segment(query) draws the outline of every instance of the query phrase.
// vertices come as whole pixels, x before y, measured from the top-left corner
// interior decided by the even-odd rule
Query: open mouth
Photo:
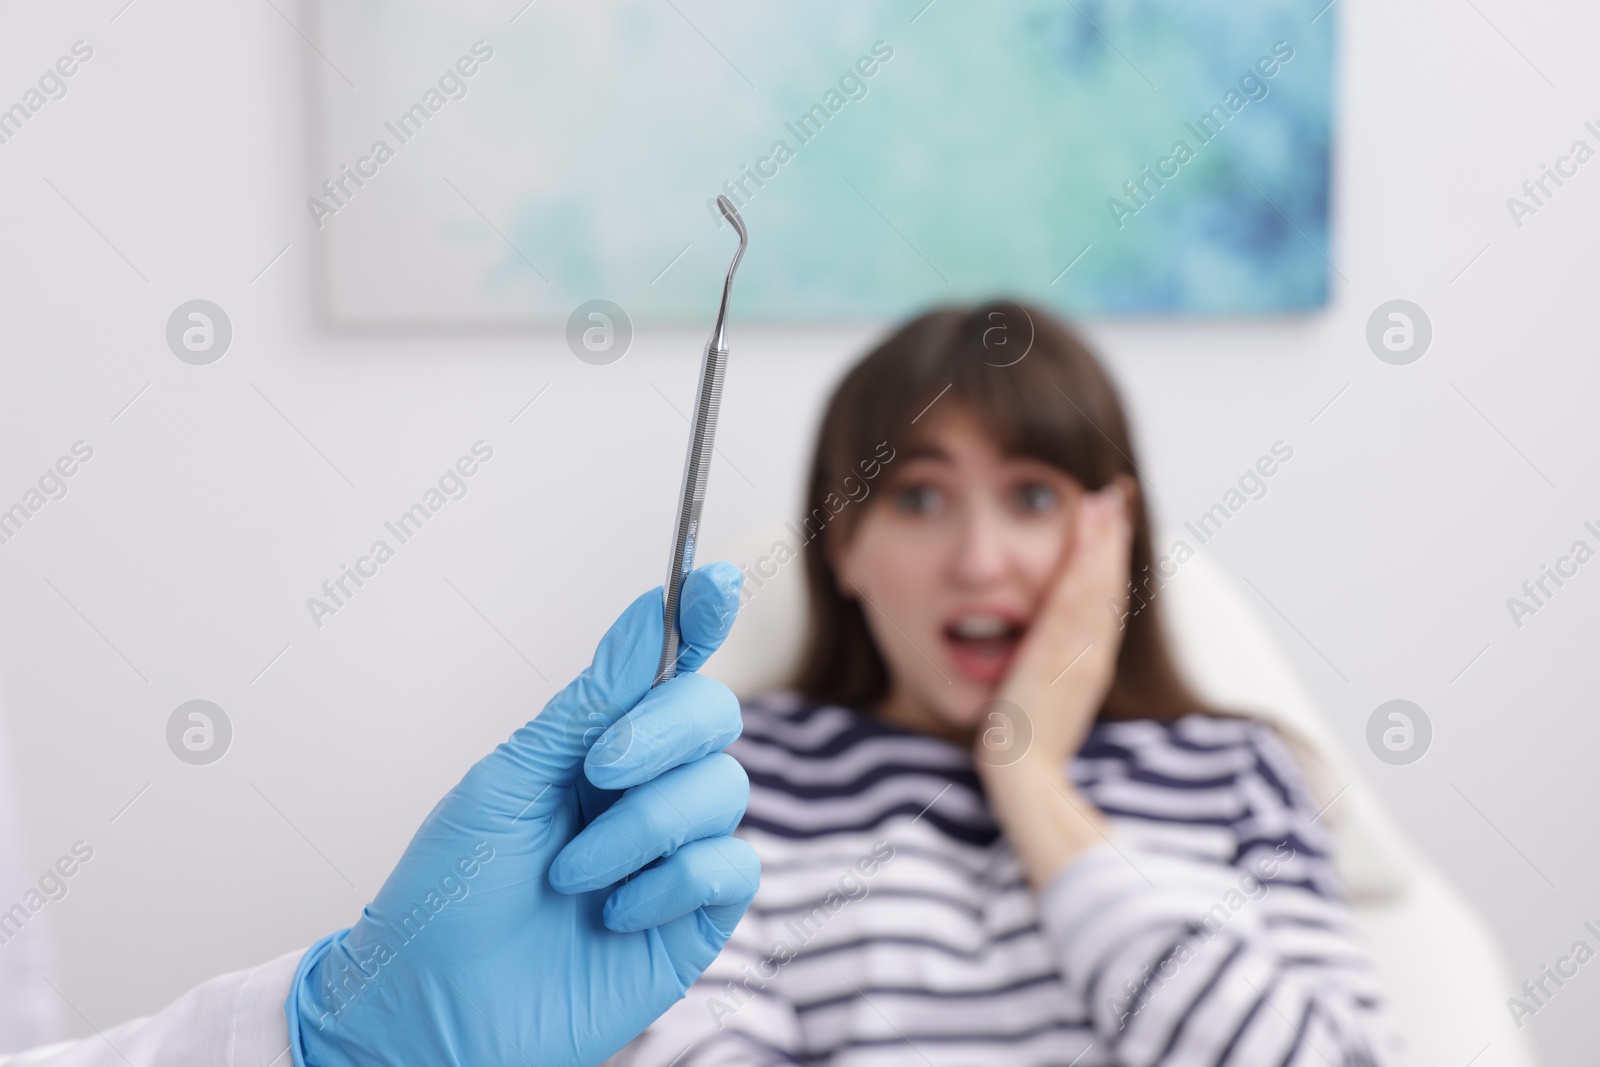
[[[975,612],[961,615],[947,622],[942,629],[943,642],[948,656],[958,672],[968,680],[981,683],[994,683],[1005,676],[1026,629],[1020,620],[1001,613]]]

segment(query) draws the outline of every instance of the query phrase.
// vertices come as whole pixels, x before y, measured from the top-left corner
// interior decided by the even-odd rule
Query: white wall
[[[317,59],[271,5],[144,1],[106,0],[0,12],[0,97],[10,98],[80,37],[96,57],[0,156],[0,502],[9,503],[77,439],[95,456],[0,554],[0,670],[25,833],[24,872],[40,870],[80,838],[97,850],[63,901],[50,905],[72,1032],[153,1009],[202,977],[281,953],[354,919],[435,797],[584,664],[597,635],[635,594],[661,580],[686,425],[655,388],[686,410],[703,335],[645,331],[618,365],[585,366],[555,336],[341,337],[319,332],[312,313],[302,65]],[[1295,457],[1205,551],[1256,586],[1266,615],[1400,822],[1488,916],[1520,981],[1565,952],[1600,913],[1600,861],[1589,846],[1597,803],[1594,638],[1600,614],[1600,563],[1585,566],[1538,615],[1514,627],[1504,602],[1600,517],[1595,461],[1594,236],[1600,216],[1600,162],[1588,165],[1518,230],[1503,201],[1600,118],[1591,48],[1600,19],[1579,3],[1341,1],[1330,11],[1343,37],[1333,259],[1343,277],[1327,313],[1279,322],[1092,325],[1090,331],[1130,395],[1159,512],[1174,523],[1202,511],[1279,437]],[[735,327],[720,447],[706,527],[728,532],[787,512],[823,390],[876,329],[763,333]],[[479,438],[496,449],[462,501],[452,503],[320,632],[310,624],[305,599]],[[1586,1063],[1600,998],[1600,965],[1589,966],[1529,1023],[1549,1065]],[[1410,767],[1383,766],[1364,750],[1366,716],[1392,696],[1416,700],[1435,722],[1434,750]],[[177,303],[203,295],[228,309],[236,339],[221,363],[191,368],[165,349],[163,325]],[[237,734],[224,761],[190,768],[167,751],[163,726],[177,704],[199,696],[225,707]],[[1379,363],[1362,337],[1371,309],[1396,296],[1419,302],[1433,319],[1433,349],[1407,368]]]

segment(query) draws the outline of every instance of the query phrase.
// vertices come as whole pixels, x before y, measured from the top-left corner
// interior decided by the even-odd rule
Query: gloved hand
[[[748,844],[730,836],[748,803],[748,779],[724,749],[742,729],[738,702],[725,686],[693,672],[725,639],[737,610],[740,574],[731,564],[718,563],[693,571],[682,586],[679,619],[682,636],[678,676],[651,690],[663,641],[661,587],[637,598],[600,642],[592,664],[533,719],[473,767],[427,817],[386,882],[353,927],[320,940],[303,957],[286,1005],[295,1067],[348,1067],[401,1064],[562,1067],[598,1064],[628,1042],[683,995],[723,946],[756,891],[760,865]]]

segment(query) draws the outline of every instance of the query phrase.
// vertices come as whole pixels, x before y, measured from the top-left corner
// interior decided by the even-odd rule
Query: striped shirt
[[[1171,723],[1140,720],[1095,723],[1067,773],[1112,824],[1109,838],[1079,852],[1042,892],[1034,892],[987,806],[969,749],[852,711],[780,691],[745,705],[745,733],[730,749],[749,773],[752,797],[739,831],[763,861],[760,890],[729,943],[685,997],[611,1062],[629,1067],[825,1064],[835,1067],[1010,1065],[1392,1065],[1400,1052],[1368,949],[1330,864],[1328,833],[1317,823],[1295,760],[1269,725],[1194,712]]]

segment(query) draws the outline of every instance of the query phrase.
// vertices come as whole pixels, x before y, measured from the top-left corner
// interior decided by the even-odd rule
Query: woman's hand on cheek
[[[975,759],[991,808],[1033,887],[1041,893],[1079,853],[1107,838],[1110,827],[1104,815],[1080,793],[1065,772],[1065,763],[1078,751],[1114,679],[1128,579],[1131,536],[1123,494],[1115,484],[1087,497],[1074,519],[1074,535],[1007,676],[978,731]]]
[[[981,771],[1037,771],[1059,777],[1066,761],[1078,751],[1113,682],[1121,637],[1129,569],[1131,531],[1123,489],[1116,482],[1085,496],[1074,518],[1072,535],[1041,606],[1029,626],[1009,672],[996,695],[995,715],[1009,718],[1011,750],[993,751],[989,746],[995,735],[979,724],[977,757]]]

